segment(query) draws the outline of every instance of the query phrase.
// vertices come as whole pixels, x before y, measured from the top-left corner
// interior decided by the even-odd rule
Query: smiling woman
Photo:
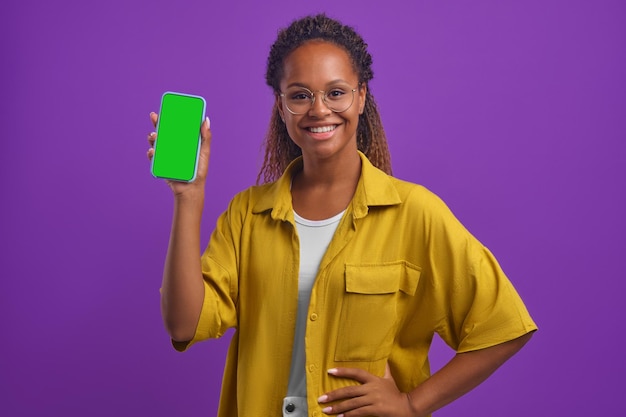
[[[265,160],[258,177],[266,181],[237,194],[217,224],[205,252],[200,258],[200,227],[211,135],[208,119],[201,128],[202,144],[197,179],[190,183],[168,182],[174,193],[175,207],[162,289],[162,315],[177,350],[184,350],[199,340],[222,336],[229,328],[236,328],[227,359],[219,416],[279,415],[290,416],[426,416],[477,386],[525,344],[537,327],[492,254],[466,230],[439,198],[421,186],[392,178],[386,139],[368,82],[372,79],[371,59],[363,39],[350,28],[322,14],[297,20],[280,33],[270,52],[266,78],[275,95],[273,114],[267,136]],[[431,376],[427,353],[435,332],[457,352],[452,361]]]
[[[274,91],[276,97],[294,98],[291,88],[288,95],[283,84],[288,70],[296,71],[295,65],[303,65],[292,57],[300,48],[317,47],[334,49],[335,56],[329,55],[324,58],[325,62],[316,62],[318,66],[327,65],[333,72],[356,79],[350,83],[344,78],[333,79],[327,73],[328,81],[337,82],[344,89],[341,93],[347,93],[348,88],[353,91],[353,100],[359,94],[365,92],[364,105],[360,110],[356,137],[358,150],[364,153],[375,166],[385,172],[391,175],[391,163],[385,134],[374,97],[367,83],[373,79],[372,58],[362,37],[350,27],[321,15],[301,20],[293,24],[286,30],[280,32],[276,41],[271,48],[266,71],[266,82]],[[290,137],[281,114],[281,105],[275,105],[266,139],[265,160],[258,177],[266,182],[277,180],[291,161],[303,153]],[[315,105],[314,92],[309,88],[300,91],[311,95],[311,105]],[[325,103],[331,101],[326,96],[334,92],[330,90],[324,90]],[[307,87],[292,80],[296,83],[293,87]],[[316,72],[316,75],[325,74],[325,69],[321,68],[324,72]],[[291,114],[303,114],[299,110]],[[312,57],[303,57],[310,62]],[[288,81],[286,87],[292,87]]]
[[[367,86],[361,85],[345,50],[331,43],[319,41],[310,41],[297,48],[284,60],[284,74],[280,84],[282,90],[290,93],[278,94],[276,106],[285,125],[290,139],[302,151],[303,169],[293,178],[292,193],[294,210],[310,219],[317,220],[331,217],[344,210],[351,199],[359,177],[361,164],[357,149],[357,127],[364,108]],[[337,94],[337,104],[341,104],[342,111],[331,109],[325,91]],[[323,100],[314,100],[313,92],[307,96],[306,91],[321,91]],[[299,112],[288,111],[295,103]],[[328,173],[328,182],[324,184],[323,173]],[[336,179],[343,179],[343,184]]]

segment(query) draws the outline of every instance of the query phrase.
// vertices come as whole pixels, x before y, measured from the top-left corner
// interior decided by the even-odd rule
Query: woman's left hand
[[[378,377],[362,369],[354,368],[334,368],[327,372],[336,377],[353,379],[362,385],[345,387],[332,391],[321,396],[317,401],[321,404],[337,402],[331,406],[325,407],[322,411],[328,415],[336,415],[348,417],[370,416],[387,417],[405,417],[412,416],[409,394],[401,393],[392,377],[388,364],[384,377]]]

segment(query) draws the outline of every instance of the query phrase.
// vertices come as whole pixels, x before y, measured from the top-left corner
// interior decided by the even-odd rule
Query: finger
[[[366,389],[361,385],[357,386],[352,386],[344,387],[334,390],[323,395],[318,398],[318,403],[326,403],[345,399],[349,399],[362,396],[366,394]]]
[[[150,113],[150,118],[153,125],[155,128],[157,125],[158,117],[157,113],[153,112]]]
[[[331,406],[328,406],[322,409],[322,412],[326,414],[338,414],[342,415],[349,412],[351,416],[360,415],[371,415],[368,413],[364,414],[358,413],[364,411],[365,407],[368,407],[372,405],[368,399],[364,397],[358,397],[335,404]]]
[[[388,379],[394,380],[393,379],[393,377],[391,373],[390,367],[388,361],[386,364],[385,373],[383,377],[383,378]]]
[[[337,377],[353,379],[364,384],[365,383],[372,381],[378,378],[378,377],[362,369],[358,368],[333,368],[326,371],[330,374]]]
[[[210,123],[210,119],[207,116],[201,126],[201,137],[203,141],[210,141],[211,137]]]
[[[207,116],[202,124],[200,129],[201,137],[201,158],[207,161],[208,164],[208,160],[210,153],[210,147],[212,135],[210,128],[210,121]]]
[[[152,132],[148,135],[147,139],[152,148],[153,146],[154,148],[154,144],[156,139],[156,132]]]
[[[148,150],[147,153],[148,160],[152,160],[152,159],[154,155],[154,149],[152,148]]]

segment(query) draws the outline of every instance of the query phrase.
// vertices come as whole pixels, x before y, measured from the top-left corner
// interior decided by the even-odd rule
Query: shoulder
[[[455,236],[464,240],[468,239],[473,240],[473,236],[456,216],[439,195],[422,185],[398,179],[390,176],[390,180],[400,196],[401,203],[397,207],[398,215],[405,224],[420,228],[427,237],[434,238],[444,237],[448,239]]]
[[[260,213],[272,209],[283,200],[286,198],[279,182],[273,182],[260,185],[254,185],[242,190],[233,196],[229,204],[228,211],[232,213]]]
[[[445,212],[449,212],[449,209],[445,202],[434,192],[421,184],[414,183],[391,176],[389,178],[395,189],[396,189],[404,207],[413,210],[438,213]]]
[[[269,183],[267,184],[250,186],[236,193],[232,198],[229,204],[229,210],[244,211],[249,211],[267,196],[269,191],[271,190],[274,183]]]
[[[445,205],[441,199],[434,193],[422,185],[397,178],[384,172],[372,165],[370,161],[362,154],[362,176],[360,186],[355,196],[369,206],[394,206],[405,207],[409,206],[414,209],[436,208]]]

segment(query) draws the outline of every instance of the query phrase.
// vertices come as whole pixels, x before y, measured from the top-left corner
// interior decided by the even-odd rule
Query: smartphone
[[[160,110],[156,129],[157,137],[154,146],[155,150],[151,167],[152,175],[156,177],[184,182],[191,182],[196,178],[201,141],[200,128],[205,116],[206,103],[203,97],[194,95],[172,92],[165,92],[162,97]]]

